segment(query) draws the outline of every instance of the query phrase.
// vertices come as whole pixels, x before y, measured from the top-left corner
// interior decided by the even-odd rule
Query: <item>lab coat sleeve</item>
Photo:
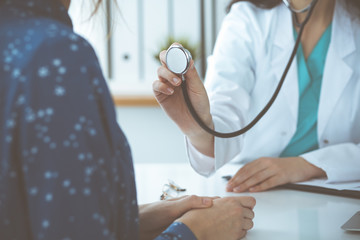
[[[253,39],[259,39],[255,34],[254,26],[253,22],[256,22],[249,3],[243,4],[237,4],[225,18],[217,39],[213,54],[208,60],[208,68],[206,76],[205,85],[209,98],[210,104],[210,109],[212,116],[215,130],[221,132],[232,132],[238,130],[243,127],[247,121],[247,117],[250,104],[250,93],[253,87],[255,79],[254,68]],[[243,141],[243,136],[227,139],[219,138],[215,138],[215,158],[210,158],[200,153],[188,142],[187,146],[187,150],[191,165],[200,174],[206,176],[210,175],[226,163],[235,159],[239,154],[241,150]]]
[[[301,155],[303,158],[312,164],[320,168],[326,172],[328,180],[326,181],[329,183],[341,182],[352,181],[360,181],[360,144],[348,143],[344,143],[330,146]]]

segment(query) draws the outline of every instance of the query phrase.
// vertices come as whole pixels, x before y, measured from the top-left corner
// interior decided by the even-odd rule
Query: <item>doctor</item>
[[[159,54],[163,64],[158,70],[159,79],[153,83],[153,89],[157,100],[172,120],[176,123],[186,136],[187,150],[191,165],[200,174],[208,176],[228,162],[234,161],[246,164],[232,177],[227,186],[227,191],[241,192],[246,191],[256,192],[266,190],[282,184],[308,180],[313,178],[326,177],[329,183],[360,180],[360,2],[351,0],[319,0],[309,21],[304,30],[297,56],[291,67],[279,96],[265,116],[247,133],[238,137],[229,139],[215,138],[200,128],[188,111],[182,95],[180,78],[169,71],[165,64],[165,52]],[[299,30],[298,24],[306,18],[307,11],[293,15],[281,0],[267,1],[245,1],[235,0],[230,4],[231,10],[224,20],[213,54],[209,59],[207,74],[204,87],[193,65],[186,75],[189,95],[195,109],[206,124],[211,128],[221,132],[230,132],[242,128],[258,114],[268,101],[277,85],[289,58]],[[300,10],[306,8],[312,0],[291,0],[290,5],[293,9]]]

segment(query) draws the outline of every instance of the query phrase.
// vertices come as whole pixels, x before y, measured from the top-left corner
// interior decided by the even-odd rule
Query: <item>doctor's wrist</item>
[[[326,172],[320,168],[314,165],[301,156],[297,157],[292,157],[288,159],[291,159],[292,167],[292,168],[297,170],[291,175],[290,180],[291,183],[306,181],[315,178],[320,178],[327,177]]]
[[[210,157],[214,157],[214,137],[210,134],[204,131],[204,133],[197,135],[192,135],[192,137],[187,136],[188,139],[192,146],[194,146],[196,149],[198,151],[205,155]]]

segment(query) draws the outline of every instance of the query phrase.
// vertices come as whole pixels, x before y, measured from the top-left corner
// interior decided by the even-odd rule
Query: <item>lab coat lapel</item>
[[[336,1],[336,5],[334,13],[332,34],[323,76],[318,116],[318,137],[321,139],[330,116],[338,101],[345,87],[351,78],[353,71],[352,67],[345,62],[346,57],[348,56],[356,50],[353,31],[352,20],[346,11],[345,7],[341,1]]]
[[[276,21],[274,26],[275,28],[275,34],[273,38],[274,40],[271,59],[272,59],[271,66],[273,70],[276,77],[276,84],[280,81],[284,70],[287,64],[293,49],[295,42],[293,32],[292,19],[290,11],[284,6],[280,6],[275,10],[276,18],[275,16]],[[295,121],[297,123],[298,110],[298,106],[299,92],[298,87],[297,64],[296,56],[288,73],[283,86],[279,94],[279,95],[283,94],[287,100],[286,102]]]

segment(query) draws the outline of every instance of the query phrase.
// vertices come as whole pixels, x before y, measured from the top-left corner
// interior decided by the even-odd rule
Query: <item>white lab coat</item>
[[[209,59],[208,69],[205,84],[210,100],[211,112],[216,131],[229,132],[242,128],[258,114],[268,101],[279,81],[290,56],[295,42],[293,32],[291,13],[284,5],[268,10],[260,9],[248,2],[239,2],[233,6],[230,12],[225,18],[216,43],[213,54]],[[319,149],[301,155],[304,159],[325,171],[329,182],[335,182],[360,180],[360,24],[358,18],[348,12],[344,0],[337,0],[333,20],[331,40],[327,55],[322,84],[318,114],[318,124],[317,128]],[[289,143],[296,131],[298,115],[299,94],[298,85],[297,63],[295,58],[278,98],[265,116],[258,122],[256,126],[244,135],[235,138],[227,139],[215,138],[215,159],[201,154],[186,140],[187,150],[191,165],[199,173],[205,176],[209,176],[227,162],[234,161],[245,163],[261,157],[278,157]]]

